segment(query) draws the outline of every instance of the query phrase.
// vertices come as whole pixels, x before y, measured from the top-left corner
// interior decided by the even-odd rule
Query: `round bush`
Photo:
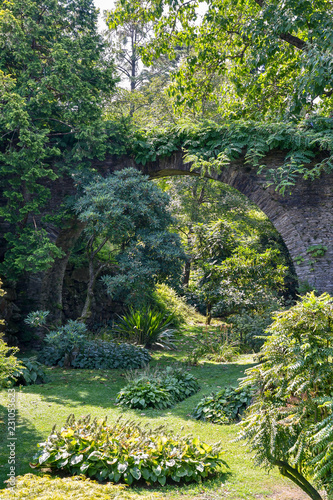
[[[117,396],[116,401],[118,405],[136,409],[142,409],[150,407],[158,409],[163,409],[173,406],[174,400],[170,392],[157,381],[137,380],[139,381],[133,381],[120,391]]]
[[[242,414],[250,404],[253,396],[253,388],[249,386],[239,388],[227,387],[216,393],[203,397],[193,411],[192,417],[198,420],[202,420],[211,422],[215,424],[227,424],[235,421],[240,420]]]
[[[70,356],[53,345],[49,345],[44,348],[38,359],[43,363],[50,366],[64,366],[67,358],[70,366],[74,368],[93,369],[137,369],[145,367],[151,359],[150,353],[146,349],[129,344],[123,343],[117,344],[112,342],[97,340],[86,341],[76,350],[71,351]]]
[[[162,371],[156,370],[151,372],[147,371],[131,374],[129,376],[129,382],[118,394],[116,400],[117,404],[123,406],[135,409],[141,409],[151,407],[157,409],[161,409],[168,408],[194,394],[200,389],[197,379],[191,374],[179,368],[174,369],[170,367]]]
[[[96,420],[90,421],[90,416],[78,421],[71,414],[59,433],[54,428],[46,441],[39,444],[39,451],[34,457],[36,462],[30,465],[35,468],[48,467],[55,471],[63,470],[72,475],[81,474],[100,480],[108,480],[116,483],[123,482],[130,484],[142,480],[150,484],[159,484],[164,486],[167,481],[180,482],[189,482],[198,481],[216,472],[221,465],[228,467],[218,446],[211,446],[189,436],[175,436],[175,432],[168,432],[161,426],[153,430],[146,427],[142,428],[137,423],[117,421],[111,426],[106,426],[106,420]]]

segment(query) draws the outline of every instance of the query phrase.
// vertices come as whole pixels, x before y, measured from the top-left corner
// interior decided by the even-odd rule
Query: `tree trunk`
[[[94,295],[94,290],[96,281],[101,272],[106,266],[101,264],[95,272],[94,267],[94,263],[90,259],[89,264],[89,280],[87,288],[87,293],[85,303],[79,320],[84,323],[91,315],[91,306]]]
[[[184,272],[183,283],[184,286],[187,287],[189,283],[191,268],[191,261],[189,260],[185,262]]]
[[[276,461],[275,463],[279,468],[280,473],[294,482],[298,486],[313,500],[323,500],[321,496],[317,490],[307,481],[303,475],[298,472],[295,468],[291,467],[288,463],[280,461]]]
[[[40,307],[41,309],[50,311],[50,319],[53,324],[61,324],[62,318],[62,302],[63,282],[66,269],[71,252],[74,245],[81,234],[85,226],[86,225],[75,218],[73,218],[70,222],[67,228],[60,231],[57,237],[56,242],[57,246],[63,251],[63,257],[55,259],[55,260],[51,268],[46,271],[43,278],[41,293]]]
[[[212,317],[211,311],[212,307],[212,304],[209,302],[207,302],[206,309],[206,325],[210,325]]]
[[[87,288],[87,293],[85,303],[81,314],[80,321],[85,322],[91,315],[91,306],[94,295],[94,289],[96,281],[102,270],[106,268],[107,264],[100,263],[95,272],[94,264],[94,260],[99,251],[102,249],[108,240],[107,236],[103,240],[94,251],[93,248],[95,241],[95,237],[92,237],[88,242],[87,247],[87,251],[89,266],[89,280]]]

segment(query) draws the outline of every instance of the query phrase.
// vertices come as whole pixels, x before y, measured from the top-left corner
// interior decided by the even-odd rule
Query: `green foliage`
[[[2,339],[3,335],[4,334],[0,334],[0,387],[6,386],[11,382],[7,382],[14,379],[16,372],[22,368],[22,362],[16,358],[15,355],[19,350],[17,347],[9,347],[6,342]]]
[[[199,301],[203,302],[211,308],[213,314],[217,316],[224,316],[240,311],[254,311],[261,312],[273,302],[277,303],[277,295],[284,290],[284,279],[288,268],[279,262],[280,255],[278,250],[268,249],[263,252],[259,252],[254,248],[250,248],[240,245],[233,251],[231,256],[226,258],[219,263],[214,260],[202,261],[198,271],[197,282],[190,285],[189,292],[194,292]]]
[[[333,141],[332,120],[328,118],[319,116],[299,120],[299,123],[278,121],[270,122],[263,122],[252,120],[242,120],[232,121],[225,119],[222,124],[206,121],[200,121],[186,125],[176,125],[161,129],[137,132],[131,140],[130,149],[135,155],[137,162],[144,165],[148,162],[156,160],[156,158],[169,156],[181,148],[186,150],[188,155],[199,163],[202,168],[207,162],[207,167],[202,170],[203,175],[212,162],[215,166],[215,161],[219,155],[223,160],[218,169],[226,166],[235,159],[244,157],[244,162],[266,173],[267,185],[274,185],[277,190],[282,193],[289,193],[299,178],[312,179],[319,177],[323,172],[331,172],[333,164],[331,154]],[[265,155],[277,149],[287,152],[282,165],[268,168],[265,163]],[[315,155],[321,150],[328,152],[327,156],[315,160]]]
[[[133,168],[127,168],[104,179],[99,177],[84,188],[84,195],[76,202],[76,210],[81,221],[86,223],[85,231],[89,239],[88,244],[91,264],[106,242],[110,242],[117,250],[114,256],[116,263],[107,275],[101,277],[110,296],[122,300],[126,303],[138,306],[145,304],[156,283],[160,281],[165,281],[175,285],[179,282],[182,261],[185,257],[178,236],[169,230],[173,220],[167,208],[169,201],[168,196],[139,171]],[[98,237],[103,242],[95,249],[94,244]]]
[[[114,89],[114,80],[112,76],[113,64],[103,58],[103,44],[96,28],[97,14],[91,0],[76,0],[70,3],[62,1],[46,0],[42,3],[35,0],[2,2],[0,9],[0,37],[1,41],[0,60],[0,186],[4,202],[0,211],[0,217],[10,224],[10,230],[4,235],[7,241],[5,259],[1,264],[2,272],[11,280],[26,271],[33,272],[44,271],[63,253],[50,238],[41,214],[49,203],[52,183],[66,172],[72,173],[79,163],[81,168],[87,165],[87,160],[94,157],[103,157],[108,146],[101,114],[101,104],[104,96]],[[60,206],[58,212],[53,214],[55,223],[62,226],[68,217],[68,210]]]
[[[116,343],[99,340],[88,340],[88,333],[86,325],[78,321],[69,320],[66,325],[48,333],[45,338],[46,345],[41,352],[39,356],[39,360],[46,365],[55,366],[64,366],[76,368],[95,369],[111,369],[115,368],[130,369],[135,369],[144,367],[150,362],[151,357],[147,350],[145,349],[124,343]],[[27,320],[31,324],[39,325],[45,322],[47,312],[39,311],[30,314]]]
[[[213,331],[207,330],[196,336],[195,341],[195,347],[188,353],[187,362],[194,365],[198,364],[199,360],[202,359],[211,360],[217,362],[232,362],[239,356],[239,343],[229,339],[227,331],[220,329],[220,331]]]
[[[259,313],[253,312],[243,312],[229,316],[228,321],[231,325],[232,330],[231,337],[239,342],[241,348],[247,350],[253,350],[257,352],[263,344],[267,336],[265,333],[266,330],[272,322],[272,317],[276,312],[277,310],[281,310],[281,306],[278,301],[272,300],[271,304],[263,311]]]
[[[172,312],[165,316],[164,312],[148,307],[144,307],[138,311],[130,307],[127,314],[118,318],[114,331],[120,334],[121,338],[135,344],[141,345],[146,348],[150,348],[155,345],[156,346],[169,349],[174,347],[174,338],[173,334],[174,330],[170,328],[174,320],[174,316]]]
[[[15,379],[15,385],[24,385],[41,384],[48,383],[49,379],[45,371],[44,366],[40,363],[34,358],[21,358],[20,360],[23,364],[21,368],[14,373],[13,376]]]
[[[266,117],[299,115],[302,110],[316,109],[316,98],[321,97],[321,109],[328,109],[332,103],[331,96],[332,85],[329,68],[332,63],[331,38],[331,27],[332,7],[329,1],[317,0],[312,2],[288,0],[282,3],[277,0],[266,2],[251,0],[232,2],[228,0],[209,0],[204,14],[199,10],[200,0],[186,2],[160,1],[156,0],[143,7],[141,17],[148,16],[155,21],[155,37],[145,50],[145,59],[151,63],[163,52],[173,57],[178,46],[186,46],[188,50],[187,57],[180,67],[170,91],[184,108],[184,102],[200,113],[203,107],[201,103],[208,100],[220,106],[220,115],[233,117],[256,116]],[[213,79],[220,76],[216,85]]]
[[[253,397],[253,389],[249,386],[234,388],[229,386],[216,393],[203,397],[195,408],[192,413],[192,417],[196,419],[210,422],[221,425],[231,423],[240,420],[242,415],[249,405]]]
[[[155,308],[163,312],[167,316],[172,315],[172,325],[175,327],[179,327],[184,324],[202,323],[203,319],[194,308],[189,305],[184,298],[178,295],[174,289],[165,284],[158,284],[153,292],[152,301]]]
[[[180,368],[174,368],[168,367],[165,371],[157,370],[152,372],[146,371],[142,373],[136,373],[130,375],[128,385],[121,390],[117,396],[116,400],[118,405],[131,408],[143,409],[150,407],[160,409],[168,408],[192,395],[197,392],[200,388],[196,378],[188,372],[185,371]]]
[[[136,409],[143,409],[148,408],[163,409],[171,407],[174,403],[170,393],[160,381],[154,380],[150,377],[148,381],[144,379],[140,379],[134,380],[120,391],[117,396],[116,401],[119,406]]]
[[[141,480],[147,483],[165,485],[168,480],[179,482],[187,482],[198,481],[214,473],[222,465],[227,467],[217,446],[213,447],[201,442],[196,438],[175,436],[173,432],[168,432],[161,426],[153,430],[146,428],[142,429],[137,423],[117,421],[112,425],[106,426],[106,420],[96,420],[90,421],[90,416],[77,421],[71,414],[60,432],[53,429],[46,442],[39,444],[40,451],[33,457],[36,461],[31,467],[49,467],[55,471],[64,470],[72,475],[81,474],[100,480],[108,480],[115,483],[124,482],[130,485]]]
[[[4,386],[8,385],[8,379],[10,381],[14,379],[14,373],[22,368],[22,363],[14,355],[20,350],[16,347],[9,347],[6,342],[2,338],[4,334],[0,333],[0,388]],[[6,294],[2,288],[2,282],[0,278],[0,298]],[[4,320],[0,319],[0,325],[4,325]]]
[[[27,316],[24,321],[27,324],[32,327],[46,327],[47,316],[49,315],[49,311],[46,311],[38,310],[36,311],[31,311]]]
[[[150,362],[151,358],[150,354],[146,349],[129,344],[94,340],[96,341],[87,341],[81,349],[77,356],[73,360],[71,365],[75,368],[98,369],[125,369],[127,370],[143,368]]]
[[[64,478],[56,477],[51,477],[48,473],[41,476],[29,473],[16,477],[15,492],[16,500],[35,500],[38,496],[44,500],[63,500],[68,497],[72,500],[86,500],[96,498],[100,500],[119,500],[119,494],[123,500],[140,500],[140,495],[136,495],[132,492],[128,492],[124,491],[124,485],[116,485],[110,482],[102,484],[81,476],[76,476]],[[2,500],[11,500],[12,496],[12,491],[9,487],[1,491]]]
[[[306,251],[314,258],[318,258],[324,256],[327,251],[327,247],[323,245],[310,245],[307,249]]]
[[[232,313],[243,311],[250,313],[262,313],[281,297],[286,298],[288,285],[290,295],[294,291],[291,285],[294,281],[289,254],[280,236],[265,215],[244,196],[232,188],[211,180],[200,178],[188,178],[182,179],[163,180],[160,184],[172,197],[171,209],[176,219],[176,226],[187,254],[183,277],[183,292],[188,301],[202,313],[206,312],[208,324],[212,316],[226,316]]]
[[[258,390],[256,399],[249,409],[249,413],[242,425],[241,437],[246,438],[255,454],[256,462],[266,467],[278,466],[281,472],[296,483],[314,499],[322,498],[308,482],[309,478],[331,495],[333,490],[332,453],[333,403],[332,399],[333,353],[332,341],[333,327],[333,300],[327,293],[318,297],[312,292],[306,295],[294,306],[288,310],[276,314],[274,321],[267,331],[270,335],[267,339],[261,351],[262,363],[256,367],[248,370],[243,384],[255,384]]]
[[[39,356],[39,360],[43,363],[50,366],[69,366],[74,368],[91,369],[133,369],[142,368],[148,364],[151,358],[149,352],[145,349],[124,343],[116,344],[118,343],[99,340],[84,340],[80,346],[66,353],[51,343],[43,349]]]
[[[189,372],[181,368],[177,368],[167,367],[164,375],[165,377],[164,379],[166,387],[171,394],[175,402],[179,402],[191,396],[200,390],[200,386],[196,378]]]
[[[311,285],[310,285],[308,281],[304,281],[300,280],[297,289],[297,291],[300,296],[305,295],[310,292],[312,291],[317,292],[317,290]]]
[[[55,330],[50,331],[45,337],[45,341],[48,345],[41,354],[40,360],[41,358],[46,364],[57,364],[61,366],[71,365],[72,361],[80,351],[86,342],[87,328],[84,324],[78,321],[69,320],[66,325]],[[56,356],[57,360],[52,363],[50,363],[50,357],[52,354]]]

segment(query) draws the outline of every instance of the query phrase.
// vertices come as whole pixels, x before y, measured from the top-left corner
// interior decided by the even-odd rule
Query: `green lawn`
[[[219,498],[255,500],[259,498],[286,499],[306,498],[289,484],[274,470],[269,475],[264,471],[254,467],[244,443],[234,443],[237,432],[237,425],[221,426],[196,421],[190,418],[191,411],[203,395],[229,384],[235,384],[246,368],[253,365],[253,356],[243,354],[236,363],[220,364],[206,362],[200,366],[192,367],[191,371],[199,380],[201,387],[200,392],[168,410],[125,411],[115,406],[115,395],[125,384],[124,372],[116,370],[72,370],[57,368],[47,369],[52,380],[49,384],[17,388],[17,401],[18,413],[16,435],[16,471],[18,475],[37,473],[28,466],[36,450],[36,444],[46,438],[55,423],[60,428],[70,413],[74,413],[76,417],[88,414],[100,417],[107,415],[109,422],[123,414],[127,418],[136,419],[155,427],[162,423],[176,432],[190,433],[209,443],[220,441],[225,454],[225,459],[230,467],[230,473],[222,474],[201,484],[182,486],[177,485],[155,488],[121,488],[89,482],[89,489],[81,496],[71,496],[65,491],[67,483],[56,483],[48,479],[48,483],[34,490],[34,496],[28,496],[29,486],[20,498],[105,498],[135,498],[163,498],[172,500],[181,497],[185,499],[208,499],[213,500]],[[1,427],[0,481],[2,487],[9,471],[7,462],[8,458],[6,420],[7,390],[0,393]],[[166,352],[154,352],[151,366],[183,362],[185,350]],[[12,498],[3,491],[0,498]],[[70,482],[78,487],[82,481]],[[44,496],[49,489],[49,496]]]

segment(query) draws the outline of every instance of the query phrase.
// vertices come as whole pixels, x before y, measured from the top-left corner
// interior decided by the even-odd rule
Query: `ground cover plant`
[[[215,393],[203,397],[193,411],[192,416],[196,419],[211,422],[215,424],[228,424],[240,420],[243,413],[249,405],[253,397],[254,391],[250,385],[245,387],[239,387],[235,388],[231,387],[226,387]]]
[[[79,321],[69,320],[66,325],[50,331],[45,325],[48,311],[36,311],[27,317],[26,322],[32,326],[43,326],[47,328],[48,332],[44,339],[45,344],[38,356],[39,361],[49,366],[63,366],[76,368],[95,369],[133,369],[142,368],[148,364],[151,358],[149,352],[144,348],[122,342],[116,342],[104,341],[100,339],[89,339],[86,325]]]
[[[31,357],[29,358],[19,358],[22,364],[22,368],[13,373],[13,376],[15,379],[14,385],[22,385],[39,384],[46,383],[50,380],[46,373],[45,368],[43,364],[37,361],[35,357]]]
[[[133,374],[129,374],[128,383],[118,394],[116,400],[117,404],[125,407],[142,409],[150,407],[157,409],[161,409],[168,408],[198,392],[200,388],[198,381],[191,373],[180,368],[167,367],[165,370],[160,370],[137,372]]]
[[[107,426],[106,420],[92,419],[88,416],[77,421],[74,415],[70,415],[59,433],[53,428],[47,440],[39,445],[39,451],[33,459],[38,460],[30,465],[35,468],[48,467],[54,470],[64,470],[72,475],[83,474],[101,480],[109,480],[116,483],[124,482],[130,485],[134,482],[142,480],[149,484],[159,483],[163,487],[169,479],[176,482],[186,482],[199,481],[214,473],[221,466],[228,467],[218,446],[210,446],[196,438],[176,435],[160,426],[154,429],[144,428],[134,422],[118,420]]]

